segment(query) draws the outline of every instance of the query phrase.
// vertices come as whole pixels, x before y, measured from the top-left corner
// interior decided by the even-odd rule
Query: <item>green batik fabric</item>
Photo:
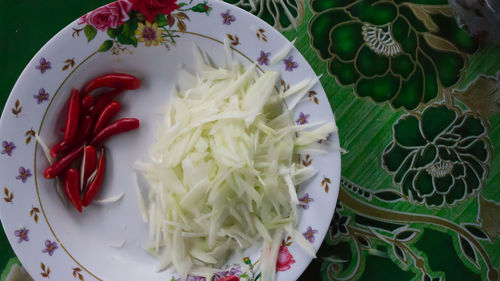
[[[498,280],[500,264],[500,137],[500,47],[479,43],[457,27],[453,13],[445,0],[380,1],[362,0],[224,0],[258,16],[279,30],[289,39],[297,39],[295,45],[319,75],[336,117],[341,144],[348,152],[342,156],[342,177],[338,204],[327,235],[315,259],[301,277],[301,281],[355,280],[373,281]],[[15,81],[28,61],[57,31],[82,14],[108,2],[103,0],[78,1],[69,5],[64,0],[7,2],[0,16],[2,38],[8,40],[1,46],[5,72],[0,77],[0,101],[2,108]],[[0,236],[0,267],[2,281],[12,272],[19,272],[19,262],[11,251],[5,236]],[[40,23],[28,25],[29,19],[38,19]],[[50,16],[56,8],[58,17]]]

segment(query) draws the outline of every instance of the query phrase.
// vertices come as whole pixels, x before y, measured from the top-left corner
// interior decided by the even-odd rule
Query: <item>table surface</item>
[[[338,204],[328,233],[316,258],[299,280],[398,280],[498,280],[500,263],[500,163],[500,122],[500,47],[478,42],[459,29],[446,0],[386,1],[359,0],[347,1],[339,0],[283,1],[289,14],[273,0],[260,0],[252,12],[274,26],[290,39],[297,38],[296,46],[321,78],[337,120],[341,144],[348,152],[342,157],[342,177]],[[42,1],[26,0],[22,1],[4,1],[0,16],[1,60],[4,66],[0,80],[0,102],[2,109],[16,80],[30,59],[55,33],[84,13],[109,2],[102,0],[71,1],[53,0]],[[0,281],[31,280],[23,274],[20,263],[11,249],[4,232],[0,230]],[[250,0],[225,0],[251,11]],[[8,196],[3,195],[0,204],[8,204]],[[314,101],[314,92],[307,97]]]

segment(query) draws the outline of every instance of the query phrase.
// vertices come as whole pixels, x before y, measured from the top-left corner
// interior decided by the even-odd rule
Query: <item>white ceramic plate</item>
[[[0,124],[1,147],[0,162],[0,176],[2,183],[1,219],[7,235],[19,259],[36,280],[123,280],[175,280],[172,270],[156,273],[154,269],[157,261],[143,250],[142,246],[147,240],[147,226],[141,220],[132,178],[132,163],[138,159],[146,160],[148,147],[153,143],[153,133],[160,120],[158,113],[167,101],[177,78],[177,68],[181,63],[189,68],[193,63],[192,49],[193,43],[198,45],[218,63],[224,60],[223,39],[230,38],[237,59],[247,64],[260,59],[260,68],[264,71],[270,69],[262,55],[274,55],[288,43],[287,39],[260,19],[238,8],[221,2],[194,0],[173,11],[170,16],[159,15],[154,19],[156,25],[136,26],[133,22],[140,19],[135,10],[140,9],[145,15],[156,11],[145,7],[134,7],[128,2],[116,2],[98,9],[75,21],[61,31],[42,48],[27,66],[15,85],[3,112]],[[68,204],[63,204],[56,194],[54,182],[45,179],[42,175],[48,164],[34,137],[36,132],[50,145],[55,143],[59,137],[67,99],[71,88],[80,88],[93,77],[110,72],[132,73],[143,80],[141,89],[123,94],[120,99],[124,107],[119,115],[140,118],[141,129],[108,141],[109,161],[104,187],[98,197],[107,197],[125,192],[124,198],[118,202],[107,206],[90,206],[81,214]],[[319,156],[302,156],[300,161],[319,170],[316,177],[299,187],[299,198],[308,205],[300,210],[299,232],[306,234],[317,250],[320,246],[331,220],[337,198],[340,175],[340,153],[333,148],[330,154]],[[312,260],[292,240],[286,239],[281,247],[277,265],[277,280],[288,281],[297,279]],[[323,88],[318,84],[293,113],[298,122],[335,121]],[[281,72],[285,84],[293,84],[316,74],[295,48],[286,59],[271,68]],[[258,252],[221,269],[220,277],[230,273],[241,276],[241,280],[260,280],[257,268]],[[325,145],[338,146],[338,136],[334,133]],[[237,263],[255,265],[248,271]],[[120,248],[110,247],[125,240],[125,245]],[[159,32],[147,34],[148,27]],[[188,281],[205,279],[192,276]],[[164,39],[155,41],[161,33]]]

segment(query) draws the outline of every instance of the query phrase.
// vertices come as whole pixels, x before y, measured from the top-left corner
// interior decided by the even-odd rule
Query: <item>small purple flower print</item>
[[[46,72],[44,71],[51,69],[51,65],[50,61],[48,61],[44,58],[42,57],[39,62],[40,64],[36,66],[36,69],[40,70],[42,74]]]
[[[303,235],[306,239],[307,240],[312,243],[316,240],[315,239],[314,235],[318,233],[318,231],[311,228],[313,227],[309,226],[307,229],[307,231],[303,233]]]
[[[12,156],[12,152],[16,147],[14,143],[12,142],[3,141],[2,143],[2,147],[4,148],[0,153],[3,154],[7,154],[8,156]]]
[[[49,97],[49,94],[44,90],[46,89],[42,88],[38,90],[38,95],[34,95],[33,97],[37,100],[37,104],[41,104],[44,101],[48,101]]]
[[[51,242],[50,240],[46,240],[45,243],[45,249],[42,250],[43,253],[47,253],[51,256],[53,255],[54,251],[58,248],[57,243],[58,242]]]
[[[25,167],[20,167],[19,170],[19,175],[15,177],[17,178],[15,179],[21,180],[23,184],[24,183],[26,182],[28,178],[32,176],[31,171],[28,169],[23,168]]]
[[[268,52],[267,53],[261,50],[260,55],[260,57],[256,60],[258,61],[260,65],[269,65],[269,58],[271,54],[272,53]]]
[[[188,281],[206,281],[206,278],[205,277],[197,276],[189,276],[187,280]]]
[[[29,230],[24,227],[14,231],[15,236],[19,238],[18,241],[18,243],[22,243],[24,241],[29,241],[29,237],[28,236]]]
[[[314,201],[314,199],[310,197],[309,193],[307,193],[301,198],[299,198],[300,203],[301,202],[300,206],[304,209],[308,209],[310,204],[310,203]]]
[[[231,15],[229,10],[228,9],[225,13],[221,13],[221,17],[223,18],[223,24],[228,25],[229,25],[237,19],[232,15]]]
[[[293,60],[293,56],[289,56],[288,58],[284,60],[285,66],[285,70],[288,71],[293,71],[293,69],[298,67],[298,63],[294,61]]]
[[[321,144],[324,142],[329,141],[329,140],[331,136],[331,132],[330,135],[329,133],[325,139],[322,139],[318,140],[318,143]]]
[[[309,114],[305,114],[302,112],[300,112],[299,117],[296,121],[297,124],[303,125],[308,123],[308,119],[310,116]]]
[[[234,276],[239,277],[242,273],[240,265],[235,267],[233,267],[228,270],[223,271],[215,273],[213,277],[213,281],[218,281],[226,277],[230,276]]]

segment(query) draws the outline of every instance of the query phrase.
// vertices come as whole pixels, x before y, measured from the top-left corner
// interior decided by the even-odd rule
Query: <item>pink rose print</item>
[[[158,14],[164,15],[168,15],[175,10],[180,8],[175,2],[178,0],[130,0],[133,4],[133,9],[142,13],[146,20],[151,23],[154,21]]]
[[[129,18],[128,12],[132,9],[132,4],[127,0],[121,0],[119,1],[113,2],[102,7],[96,9],[92,11],[81,17],[79,24],[87,24],[92,26],[99,30],[104,31],[110,28],[116,28],[121,25],[125,23]]]
[[[281,247],[280,245],[276,266],[276,270],[279,271],[286,271],[290,269],[291,268],[291,264],[295,263],[295,259],[294,261],[292,254],[289,251],[287,246],[282,243]]]

